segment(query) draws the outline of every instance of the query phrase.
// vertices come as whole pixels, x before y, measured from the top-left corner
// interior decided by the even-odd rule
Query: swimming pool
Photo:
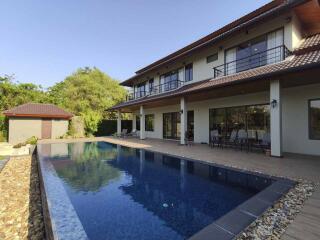
[[[37,150],[41,173],[43,200],[45,207],[46,230],[52,239],[112,239],[187,239],[191,237],[201,239],[208,235],[221,236],[216,239],[231,239],[246,226],[254,220],[286,191],[294,184],[290,181],[277,179],[224,167],[206,164],[199,161],[171,156],[161,153],[126,147],[105,142],[81,142],[75,143],[43,144],[37,146]]]

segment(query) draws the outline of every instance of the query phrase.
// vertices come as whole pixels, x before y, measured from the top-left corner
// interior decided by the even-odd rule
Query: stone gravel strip
[[[11,157],[10,159],[0,173],[0,239],[5,240],[26,239],[37,240],[44,239],[44,232],[39,184],[39,180],[36,160],[31,158],[31,156],[20,156],[18,157]]]
[[[276,203],[259,218],[255,221],[244,231],[235,239],[240,240],[249,240],[253,239],[258,240],[278,240],[285,231],[287,226],[293,221],[295,217],[300,211],[303,206],[304,202],[311,196],[316,186],[314,183],[303,181],[299,181],[299,183],[293,188]]]

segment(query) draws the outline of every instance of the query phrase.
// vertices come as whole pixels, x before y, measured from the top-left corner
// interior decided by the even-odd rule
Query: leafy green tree
[[[116,159],[117,153],[116,149],[109,149],[111,148],[103,149],[98,147],[98,142],[92,143],[77,143],[73,145],[69,145],[69,153],[70,159],[65,166],[58,168],[59,160],[53,161],[53,165],[57,165],[55,167],[58,175],[66,181],[76,191],[94,192],[99,191],[100,188],[119,178],[120,176],[120,171],[108,164],[108,161],[112,161]]]
[[[126,90],[115,80],[98,69],[96,68],[81,68],[68,77],[62,82],[58,83],[49,89],[49,97],[53,103],[62,107],[75,114],[83,117],[87,133],[91,134],[96,131],[99,123],[102,119],[110,119],[115,118],[115,114],[111,112],[107,112],[106,110],[114,105],[123,101],[126,95]]]
[[[11,76],[0,77],[0,112],[22,104],[30,102],[40,103],[44,103],[49,101],[48,97],[40,85],[36,85],[31,83],[17,83],[13,81],[15,77]]]

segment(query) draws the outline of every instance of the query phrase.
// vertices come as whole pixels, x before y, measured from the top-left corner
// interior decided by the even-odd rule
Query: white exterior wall
[[[62,136],[67,133],[68,129],[69,121],[64,119],[53,119],[52,122],[52,139],[58,138]]]
[[[282,104],[283,115],[282,113],[283,145],[283,151],[286,152],[299,153],[303,154],[320,155],[320,140],[309,140],[309,131],[308,100],[318,98],[320,98],[320,84],[315,85],[310,85],[291,88],[286,88],[282,90],[283,97],[282,100],[283,106]]]

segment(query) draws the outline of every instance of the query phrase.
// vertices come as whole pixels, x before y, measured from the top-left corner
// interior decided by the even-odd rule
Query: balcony
[[[183,86],[184,82],[179,80],[174,80],[176,81],[172,81],[165,83],[161,84],[152,86],[150,87],[149,85],[149,91],[142,91],[132,92],[127,95],[126,101],[130,101],[136,99],[159,94],[177,89]]]
[[[242,58],[224,64],[213,68],[214,70],[214,78],[225,76],[233,74],[251,69],[275,63],[282,61],[292,53],[283,45],[277,47],[273,48]]]

